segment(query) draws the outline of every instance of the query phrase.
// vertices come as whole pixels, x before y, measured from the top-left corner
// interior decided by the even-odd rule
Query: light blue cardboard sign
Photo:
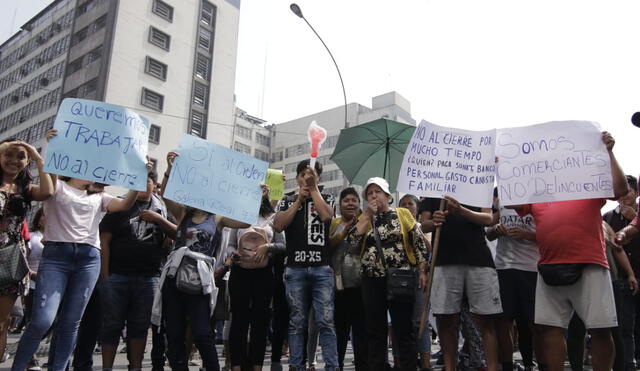
[[[59,134],[49,141],[45,156],[45,172],[119,186],[123,188],[142,191],[146,190],[147,178],[146,159],[150,124],[148,119],[128,109],[115,105],[97,101],[72,98],[67,98],[62,101],[54,125]]]
[[[260,184],[264,183],[268,167],[267,163],[233,150],[184,133],[181,138],[180,146],[177,151],[178,155],[174,162],[164,194],[165,197],[176,202],[250,224],[256,224],[262,195]]]

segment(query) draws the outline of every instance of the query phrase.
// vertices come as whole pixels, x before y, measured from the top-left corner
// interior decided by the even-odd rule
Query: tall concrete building
[[[228,146],[232,140],[235,114],[234,95],[240,0],[56,0],[22,26],[20,30],[0,46],[0,139],[16,137],[39,146],[47,129],[52,126],[59,103],[65,96],[98,100],[131,108],[151,120],[149,155],[156,160],[162,160],[168,151],[177,147],[181,133],[188,133]],[[160,161],[160,170],[164,170],[164,161]]]
[[[327,130],[327,138],[318,155],[318,160],[323,166],[323,170],[321,182],[324,186],[326,192],[337,196],[346,183],[342,173],[337,166],[330,158],[337,143],[340,130],[345,128],[344,115],[344,106],[338,107],[276,125],[272,129],[272,157],[271,168],[282,169],[286,176],[285,193],[296,189],[295,171],[298,163],[310,156],[310,145],[306,134],[309,124],[313,121]],[[347,124],[351,127],[381,118],[385,118],[413,125],[417,122],[411,117],[410,102],[396,92],[390,92],[372,98],[371,108],[358,103],[351,103],[347,105]]]
[[[234,133],[231,148],[237,151],[267,162],[271,160],[271,145],[274,125],[268,123],[264,120],[248,114],[247,112],[237,107],[234,122]]]

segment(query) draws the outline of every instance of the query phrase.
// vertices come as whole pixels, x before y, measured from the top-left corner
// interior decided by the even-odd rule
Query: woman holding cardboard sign
[[[24,142],[9,139],[0,144],[0,219],[0,362],[4,359],[9,316],[11,310],[18,296],[23,295],[28,288],[28,275],[29,271],[26,259],[26,245],[21,232],[24,220],[32,200],[41,201],[49,197],[53,191],[50,176],[43,171],[44,163],[43,159],[34,147]],[[40,178],[40,185],[31,184],[32,179],[28,168],[31,161],[35,161],[37,166]]]
[[[43,239],[44,247],[36,281],[32,318],[20,340],[12,370],[24,370],[27,363],[36,351],[43,336],[50,327],[57,315],[56,345],[53,356],[54,362],[50,367],[55,370],[61,370],[65,368],[74,349],[78,326],[95,285],[100,271],[100,251],[98,225],[105,213],[128,210],[135,201],[138,191],[129,191],[125,199],[118,199],[104,192],[91,193],[87,190],[94,182],[73,178],[63,181],[56,176],[43,173],[53,186],[44,203],[44,211],[47,216]],[[58,133],[53,128],[47,132],[47,141]]]
[[[167,354],[172,370],[188,371],[187,355],[184,345],[188,316],[194,342],[199,351],[205,370],[219,370],[218,358],[215,346],[215,340],[210,321],[218,291],[213,280],[213,275],[224,273],[220,271],[214,272],[214,259],[220,247],[221,232],[224,227],[233,228],[249,228],[248,224],[233,220],[198,209],[186,206],[164,198],[165,203],[168,209],[178,222],[175,238],[176,242],[175,247],[169,256],[160,278],[161,295],[156,295],[152,312],[152,323],[160,325],[160,316],[164,316],[168,347]],[[167,155],[167,169],[164,176],[161,188],[164,192],[174,161],[179,154],[170,151]]]
[[[273,292],[274,276],[272,266],[272,254],[286,252],[284,232],[275,232],[273,225],[275,212],[269,200],[269,190],[268,186],[263,186],[263,194],[257,223],[248,228],[232,230],[230,236],[227,247],[235,249],[229,284],[232,317],[230,333],[231,370],[240,371],[243,364],[251,365],[254,370],[261,370],[264,359],[267,333],[269,322],[269,306]],[[247,338],[249,334],[249,328],[251,328],[249,347],[247,347]]]

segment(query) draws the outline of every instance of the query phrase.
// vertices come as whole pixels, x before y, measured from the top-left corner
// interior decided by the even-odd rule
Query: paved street
[[[9,335],[8,346],[8,351],[11,356],[8,361],[0,364],[0,371],[10,370],[19,337],[19,335]],[[117,353],[114,369],[127,370],[127,364],[126,353]],[[37,355],[41,364],[46,361],[49,344],[43,341]],[[143,369],[151,369],[151,361],[150,357],[151,341],[149,335],[149,340],[143,363]],[[354,370],[352,351],[348,349],[347,359],[345,361],[345,370]],[[102,360],[100,353],[94,353],[94,369],[97,370],[101,369]],[[265,370],[269,370],[271,353],[268,346],[265,358]],[[317,369],[322,370],[324,366],[320,352],[318,348],[318,362]],[[224,364],[222,357],[222,346],[217,346],[219,356],[221,360],[221,368]],[[194,361],[198,363],[200,362],[197,352],[195,352]],[[190,366],[190,370],[199,370],[199,366]],[[287,364],[287,359],[283,358],[283,365]],[[168,363],[164,370],[170,370]],[[119,350],[123,349],[124,345],[120,344]],[[287,369],[286,365],[283,369]]]
[[[8,344],[8,351],[11,356],[8,361],[0,364],[0,371],[6,371],[10,369],[19,338],[19,335],[9,335]],[[127,364],[126,353],[122,353],[118,352],[115,364],[113,369],[123,370],[127,370]],[[37,354],[41,364],[45,362],[50,344],[43,342]],[[151,341],[149,335],[149,340],[143,363],[143,368],[148,370],[151,369],[151,361],[150,357]],[[350,347],[347,353],[347,357],[345,361],[345,370],[354,370],[352,353]],[[100,370],[102,362],[100,353],[94,353],[94,370]],[[270,362],[270,349],[267,347],[267,353],[265,357],[265,365],[264,370],[269,370]],[[321,362],[322,358],[318,348],[318,364],[316,367],[318,371],[324,369],[324,364]],[[219,356],[221,360],[221,368],[224,364],[222,357],[222,346],[217,346]],[[431,346],[434,352],[439,349],[439,345],[435,344]],[[521,360],[519,353],[515,353],[514,357],[516,361]],[[199,366],[190,366],[190,370],[199,371]],[[197,363],[200,361],[196,352],[193,360]],[[432,367],[436,370],[442,369],[434,364],[435,362],[432,362]],[[283,359],[284,370],[286,370],[287,358]],[[591,370],[591,366],[585,366],[585,371]],[[168,363],[164,370],[170,370]],[[564,369],[570,370],[567,363]],[[121,343],[119,350],[124,349]]]

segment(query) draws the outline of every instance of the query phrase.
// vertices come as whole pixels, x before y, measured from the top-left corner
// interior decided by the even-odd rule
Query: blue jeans
[[[57,328],[55,332],[56,340],[56,345],[50,370],[57,371],[65,369],[73,351],[76,339],[77,331],[86,306],[94,288],[100,272],[100,254],[98,249],[88,244],[65,243],[59,242],[46,242],[36,280],[36,289],[34,293],[32,318],[21,338],[12,367],[12,371],[22,371],[33,355],[37,350],[42,337],[51,326],[59,312]]]
[[[111,274],[107,280],[101,282],[100,286],[101,294],[101,301],[104,314],[101,335],[102,343],[110,345],[117,345],[126,322],[127,332],[127,339],[146,339],[149,327],[154,296],[158,283],[158,277],[130,276],[118,274]]]
[[[287,267],[284,274],[287,300],[290,308],[289,333],[289,340],[290,354],[289,365],[299,369],[303,369],[304,345],[304,337],[308,322],[308,316],[311,304],[314,308],[316,323],[319,333],[319,340],[322,350],[323,359],[328,370],[332,370],[339,367],[338,361],[336,337],[334,326],[334,272],[330,266],[320,266],[316,267]]]

